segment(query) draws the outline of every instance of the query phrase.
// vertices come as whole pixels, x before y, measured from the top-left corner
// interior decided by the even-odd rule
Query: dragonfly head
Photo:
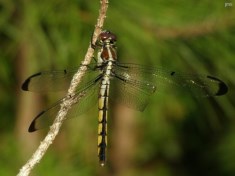
[[[97,40],[96,45],[100,46],[109,45],[115,46],[116,40],[117,39],[116,35],[107,30],[105,30],[101,32]]]

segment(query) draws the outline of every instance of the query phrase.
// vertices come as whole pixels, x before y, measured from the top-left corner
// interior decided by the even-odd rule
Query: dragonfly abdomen
[[[109,79],[110,73],[109,75],[110,71],[107,67],[106,73],[103,78],[101,82],[99,95],[98,110],[99,108],[98,125],[98,155],[101,166],[104,166],[106,158],[107,137],[107,126],[108,108],[108,101],[110,81]]]

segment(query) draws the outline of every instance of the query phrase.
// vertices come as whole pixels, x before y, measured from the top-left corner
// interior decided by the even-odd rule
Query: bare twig
[[[68,91],[67,96],[61,105],[61,108],[57,115],[54,122],[50,128],[50,129],[47,135],[41,143],[37,150],[35,152],[25,165],[21,168],[19,174],[18,172],[18,176],[28,176],[31,171],[36,164],[39,163],[42,158],[50,145],[53,141],[58,133],[61,126],[63,122],[66,118],[66,115],[71,106],[74,102],[69,97],[75,93],[76,88],[78,85],[81,79],[85,74],[85,72],[87,68],[85,65],[89,64],[91,60],[94,53],[94,51],[91,47],[91,44],[88,48],[88,49],[81,67],[80,67],[78,71],[74,76],[71,83],[70,87]],[[106,14],[108,6],[108,0],[101,0],[100,2],[101,6],[99,12],[99,16],[97,20],[97,25],[96,23],[95,28],[92,40],[93,44],[97,39],[97,38],[101,31],[106,17]]]

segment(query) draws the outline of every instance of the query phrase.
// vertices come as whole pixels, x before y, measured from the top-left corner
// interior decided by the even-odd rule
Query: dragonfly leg
[[[91,41],[90,42],[91,48],[95,50],[97,47],[96,43],[94,44],[92,39],[93,39],[94,34],[94,30],[91,36]]]

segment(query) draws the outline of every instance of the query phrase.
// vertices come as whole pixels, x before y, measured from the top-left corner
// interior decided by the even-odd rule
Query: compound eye
[[[113,43],[117,42],[116,41],[116,35],[112,34],[110,36],[110,41]]]
[[[111,39],[110,42],[110,44],[115,44],[116,40]]]
[[[113,44],[116,40],[116,35],[115,35],[109,31],[105,31],[101,32],[101,33],[99,37],[101,41],[104,41],[108,39],[110,40],[111,43],[111,40]]]

